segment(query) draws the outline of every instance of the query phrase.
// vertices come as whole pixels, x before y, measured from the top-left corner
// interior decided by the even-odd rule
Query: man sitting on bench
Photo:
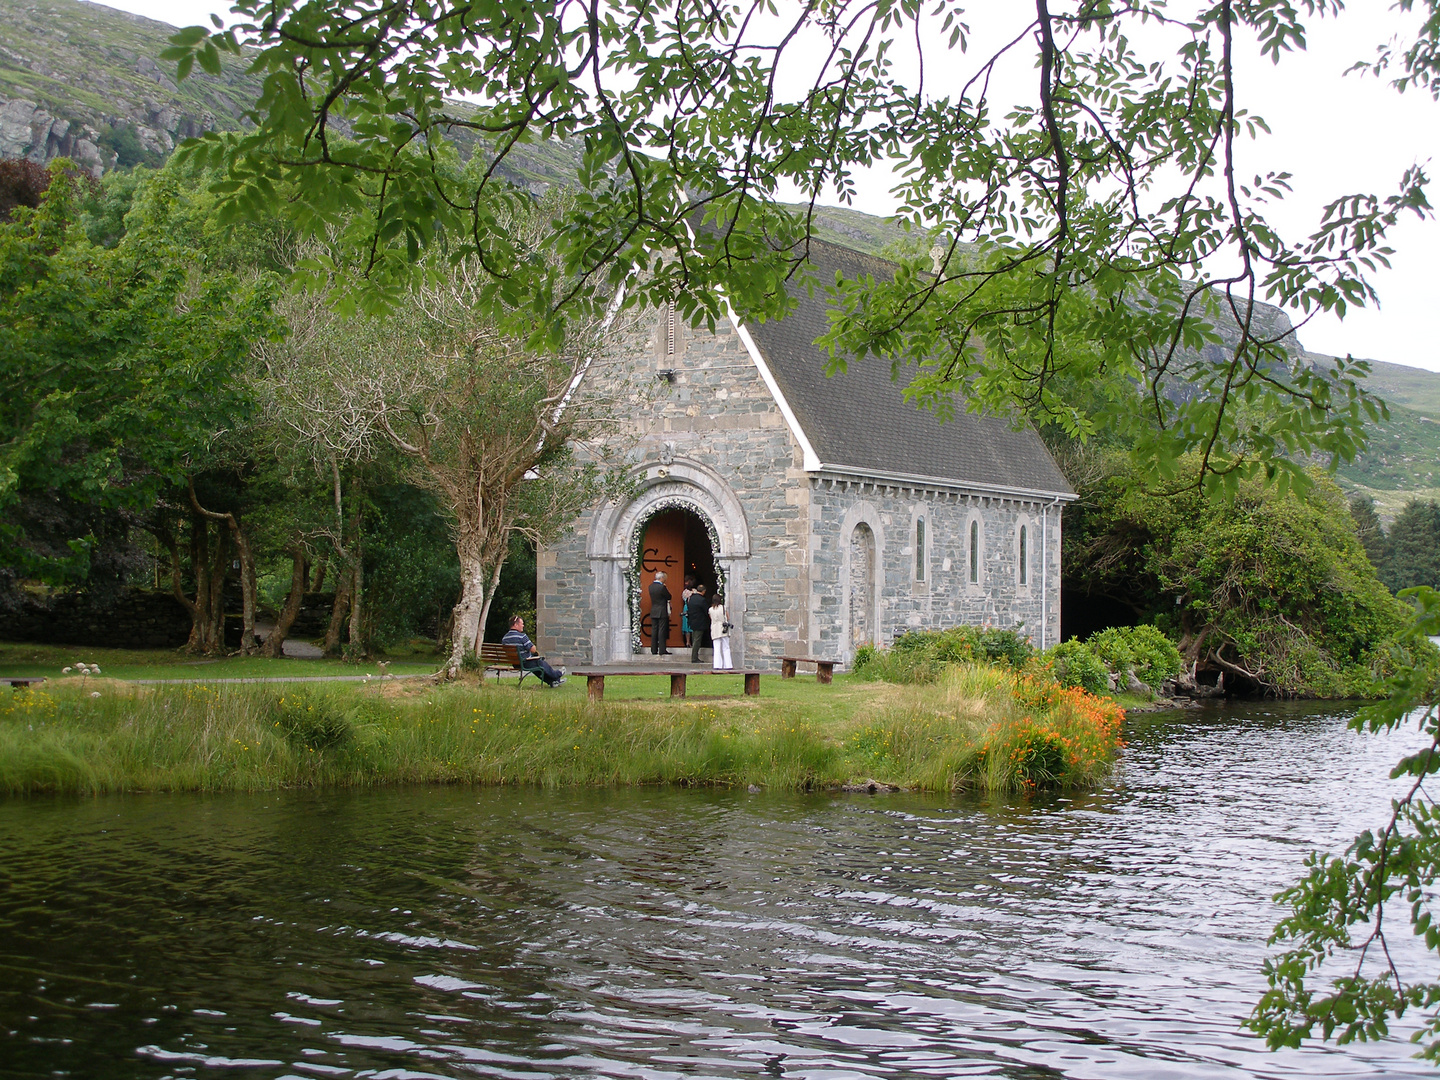
[[[501,645],[515,646],[522,670],[535,673],[547,686],[553,687],[565,682],[563,669],[558,670],[554,668],[540,656],[535,656],[536,648],[531,640],[524,632],[524,619],[517,614],[511,621],[510,628],[501,640]]]

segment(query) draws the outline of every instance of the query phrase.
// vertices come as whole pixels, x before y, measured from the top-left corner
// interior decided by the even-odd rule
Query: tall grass
[[[1117,744],[1118,720],[1097,719],[1098,699],[1038,701],[1037,692],[1005,670],[961,664],[930,686],[872,686],[855,714],[842,720],[800,701],[735,700],[591,703],[470,685],[277,689],[251,686],[136,687],[102,680],[83,691],[66,687],[15,692],[0,701],[0,792],[113,792],[125,790],[260,790],[286,787],[455,782],[555,787],[617,785],[753,785],[792,790],[833,787],[869,779],[923,790],[1020,790],[1089,784],[1106,772]]]

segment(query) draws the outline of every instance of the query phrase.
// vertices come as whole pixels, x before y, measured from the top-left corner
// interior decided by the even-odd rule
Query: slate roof
[[[960,485],[974,484],[1020,491],[1073,494],[1040,438],[1030,426],[1015,431],[1006,420],[967,413],[959,401],[953,418],[942,424],[933,413],[903,399],[904,379],[892,381],[889,362],[872,356],[850,364],[847,372],[827,378],[824,372],[826,356],[813,342],[829,329],[824,283],[834,281],[837,268],[850,277],[868,273],[877,278],[889,277],[894,267],[886,261],[828,243],[811,241],[811,259],[818,282],[813,297],[800,286],[791,287],[800,305],[782,320],[745,325],[822,464],[894,476],[939,478]]]

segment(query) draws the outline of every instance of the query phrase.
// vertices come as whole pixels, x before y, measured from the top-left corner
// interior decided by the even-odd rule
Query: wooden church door
[[[686,520],[683,511],[672,511],[656,515],[648,524],[642,541],[641,574],[641,645],[648,650],[652,644],[651,602],[649,588],[657,572],[666,572],[667,586],[672,594],[670,627],[665,647],[680,648],[681,596],[683,589]]]

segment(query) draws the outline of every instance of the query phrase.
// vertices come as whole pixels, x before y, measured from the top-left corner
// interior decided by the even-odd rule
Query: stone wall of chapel
[[[797,443],[734,327],[723,319],[713,332],[693,329],[659,311],[645,361],[657,372],[674,371],[674,382],[658,381],[653,399],[632,398],[616,408],[626,413],[629,464],[642,476],[656,476],[669,460],[687,459],[707,464],[724,478],[743,505],[750,536],[750,556],[744,567],[745,610],[739,620],[748,666],[790,651],[807,638],[810,586],[806,556],[810,491]],[[581,515],[572,532],[537,553],[537,645],[550,656],[589,661],[594,647],[597,618],[596,577],[586,553],[597,512]]]
[[[874,644],[888,645],[896,635],[912,629],[938,629],[960,624],[1021,629],[1038,647],[1044,618],[1046,646],[1059,641],[1060,609],[1060,506],[1051,506],[1046,523],[1041,503],[991,497],[977,497],[823,478],[810,481],[811,618],[814,655],[851,658],[855,644],[850,633],[852,591],[849,554],[856,521],[874,519],[876,608]],[[978,523],[980,546],[977,584],[969,581],[969,524]],[[925,521],[925,572],[922,580],[916,573],[916,520]],[[1026,525],[1029,566],[1026,584],[1019,583],[1019,525]],[[1042,603],[1042,581],[1049,601]]]

